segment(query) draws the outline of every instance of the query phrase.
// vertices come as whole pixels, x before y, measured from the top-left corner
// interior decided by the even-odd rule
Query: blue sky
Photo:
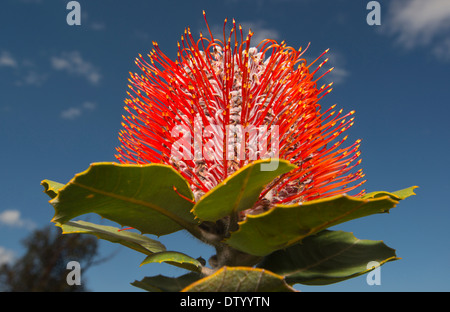
[[[368,191],[393,191],[418,184],[417,195],[402,202],[389,213],[352,221],[338,227],[362,239],[382,240],[396,251],[401,260],[386,264],[381,269],[381,286],[368,286],[364,276],[330,286],[318,287],[296,286],[303,291],[450,291],[450,261],[450,208],[446,198],[450,191],[449,173],[450,133],[448,122],[450,90],[450,6],[449,0],[399,0],[381,1],[381,25],[369,26],[366,21],[368,1],[321,0],[252,0],[191,1],[97,0],[81,1],[81,26],[69,26],[66,22],[68,0],[5,0],[0,4],[0,261],[13,261],[23,253],[20,243],[33,229],[49,224],[54,212],[39,182],[45,178],[66,183],[77,173],[83,171],[93,162],[113,161],[127,87],[128,71],[138,71],[133,58],[151,50],[154,40],[169,57],[176,57],[176,43],[189,25],[194,35],[205,29],[202,10],[206,10],[208,21],[215,30],[221,28],[226,17],[251,28],[257,38],[276,39],[296,48],[312,43],[306,55],[311,60],[330,47],[329,66],[337,68],[323,80],[335,82],[333,92],[322,101],[323,108],[336,104],[345,111],[355,110],[355,125],[347,132],[352,140],[361,139],[362,164],[367,180],[365,187]],[[82,278],[93,291],[138,291],[129,282],[162,273],[169,276],[181,275],[185,271],[162,264],[151,264],[139,267],[143,255],[118,245],[101,241],[100,250],[102,255],[114,254],[111,260],[82,274]],[[182,251],[194,257],[208,258],[213,250],[182,232],[160,238],[168,249]]]

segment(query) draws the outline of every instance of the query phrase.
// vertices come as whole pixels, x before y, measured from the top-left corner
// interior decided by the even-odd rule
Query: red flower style
[[[202,36],[195,42],[189,27],[185,31],[178,46],[178,56],[176,60],[172,60],[164,54],[156,42],[147,62],[141,55],[135,61],[142,71],[141,75],[131,73],[130,87],[134,94],[128,93],[125,109],[129,114],[124,120],[119,136],[122,146],[117,148],[117,159],[122,163],[160,163],[172,165],[189,182],[197,200],[234,172],[256,159],[275,158],[285,159],[298,167],[294,170],[281,176],[265,188],[257,205],[266,208],[274,204],[292,204],[350,192],[364,183],[362,169],[354,172],[353,168],[361,163],[359,148],[360,140],[349,146],[341,148],[347,137],[337,138],[353,125],[353,111],[346,114],[334,111],[335,105],[321,113],[320,100],[331,91],[331,83],[318,87],[318,82],[330,69],[318,78],[313,75],[329,60],[324,60],[313,71],[310,67],[326,54],[327,50],[309,65],[302,56],[304,52],[272,40],[264,40],[255,47],[251,46],[252,31],[244,38],[242,27],[234,22],[227,37],[224,21],[223,38],[219,39],[214,37],[207,23],[209,39]],[[363,190],[354,196],[365,194]]]

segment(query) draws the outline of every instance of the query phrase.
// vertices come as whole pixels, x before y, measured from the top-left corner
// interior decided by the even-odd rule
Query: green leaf
[[[382,213],[387,212],[396,205],[398,201],[389,196],[378,197],[374,198],[360,198],[343,195],[340,195],[331,197],[307,202],[297,205],[277,205],[266,212],[258,215],[247,215],[245,220],[239,223],[239,230],[232,233],[230,238],[225,242],[234,248],[253,255],[264,256],[276,250],[285,248],[299,242],[306,237],[313,234],[330,227],[344,222],[378,213]]]
[[[193,283],[201,278],[200,274],[191,272],[182,276],[174,278],[175,277],[168,277],[160,275],[152,277],[146,277],[140,281],[134,281],[131,285],[145,290],[151,292],[178,292],[189,285]]]
[[[180,252],[172,251],[162,251],[164,252],[155,253],[146,257],[146,259],[140,264],[141,266],[145,264],[152,263],[161,263],[163,262],[195,272],[201,272],[202,265],[199,260],[195,259]]]
[[[299,283],[309,285],[324,285],[338,282],[364,274],[375,268],[369,264],[374,261],[381,265],[390,261],[398,260],[394,249],[388,247],[381,241],[362,240],[358,239],[351,233],[340,231],[333,231],[325,230],[315,235],[310,236],[304,239],[302,243],[294,245],[284,250],[279,250],[265,257],[258,265],[258,267],[265,268],[277,274],[285,276],[287,283],[292,284]]]
[[[109,226],[100,225],[84,221],[70,221],[64,224],[59,225],[62,229],[64,234],[82,233],[94,235],[101,239],[107,240],[114,243],[118,243],[137,251],[151,256],[154,253],[164,252],[166,249],[164,245],[158,241],[151,239],[148,237],[134,232],[122,231],[118,228]]]
[[[231,214],[251,208],[256,202],[265,186],[278,176],[293,170],[296,166],[291,164],[287,161],[283,160],[266,159],[252,162],[234,173],[201,198],[195,205],[192,211],[200,220],[207,221],[216,221]],[[278,166],[275,170],[265,171],[263,166],[271,162],[278,161]]]
[[[59,190],[57,196],[49,202],[55,207],[55,214],[52,221],[56,223],[63,224],[75,217],[89,213],[96,213],[105,218],[118,223],[123,226],[133,227],[145,234],[165,235],[186,228],[192,233],[197,230],[195,218],[190,212],[194,204],[186,199],[193,199],[193,195],[187,182],[170,166],[158,164],[140,165],[121,165],[114,163],[94,163],[85,171],[76,175],[69,183]]]
[[[195,282],[182,290],[184,292],[294,292],[295,290],[286,283],[283,277],[263,269],[247,267],[226,267],[226,265],[211,275]]]
[[[57,196],[59,190],[64,187],[64,184],[59,183],[54,181],[48,180],[43,180],[40,184],[44,186],[44,191],[49,197],[53,199],[54,198]]]
[[[415,195],[414,190],[415,189],[419,187],[417,186],[411,186],[411,187],[401,190],[390,193],[391,192],[382,191],[378,191],[369,193],[363,196],[364,199],[381,197],[384,196],[389,196],[394,199],[397,200],[402,200],[410,196]]]

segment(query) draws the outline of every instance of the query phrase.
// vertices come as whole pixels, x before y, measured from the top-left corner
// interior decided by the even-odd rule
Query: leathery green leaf
[[[363,196],[363,198],[367,199],[368,198],[373,198],[385,196],[389,196],[397,200],[401,200],[405,199],[410,196],[415,195],[414,190],[415,189],[419,187],[417,186],[412,186],[408,188],[393,192],[379,191],[369,193]]]
[[[75,217],[89,213],[95,213],[105,218],[118,223],[122,226],[132,227],[146,234],[165,235],[182,229],[186,229],[195,234],[197,222],[191,212],[193,195],[188,184],[178,172],[168,165],[155,164],[141,165],[120,165],[116,163],[94,163],[85,171],[76,175],[71,181],[58,191],[57,195],[49,202],[55,207],[55,214],[52,221],[58,224],[63,224]]]
[[[220,269],[211,275],[193,283],[182,290],[184,292],[294,292],[295,290],[285,282],[284,277],[264,269],[245,267],[229,267],[225,266]]]
[[[231,175],[213,189],[204,195],[195,205],[192,211],[200,220],[207,221],[216,221],[231,214],[251,208],[256,202],[265,186],[277,177],[292,170],[297,167],[285,160],[277,159],[265,159],[255,161],[242,168]],[[263,166],[269,166],[267,169]]]
[[[333,231],[325,230],[313,235],[309,236],[304,239],[302,243],[294,245],[283,250],[279,250],[265,257],[258,265],[258,267],[265,268],[277,274],[285,276],[287,283],[292,284],[299,283],[309,285],[324,285],[338,282],[364,274],[387,262],[397,260],[395,250],[387,246],[381,241],[362,240],[358,239],[351,233],[340,231]]]
[[[201,272],[202,265],[199,260],[195,259],[180,252],[172,251],[165,251],[161,252],[155,253],[146,257],[144,261],[140,264],[141,266],[145,264],[154,263],[167,263],[179,267],[192,271],[197,272]]]
[[[131,285],[145,290],[151,292],[178,292],[198,280],[201,279],[201,275],[197,273],[192,272],[178,277],[168,277],[161,275],[150,277],[146,277],[139,281],[134,281]]]
[[[60,225],[63,234],[68,234],[81,233],[94,235],[99,238],[115,243],[118,243],[147,255],[151,255],[155,253],[164,252],[166,249],[163,244],[144,235],[129,231],[123,231],[117,227],[100,225],[80,220],[81,221],[68,221],[67,223]]]
[[[52,199],[56,197],[58,193],[58,191],[64,187],[64,184],[61,184],[61,183],[49,180],[43,180],[40,184],[44,186],[44,192]]]
[[[365,198],[353,197],[346,195],[339,195],[332,197],[310,201],[297,205],[277,205],[266,212],[258,215],[247,215],[245,220],[239,223],[239,229],[231,234],[230,238],[226,240],[229,245],[237,249],[250,254],[260,256],[264,256],[274,251],[285,248],[299,242],[303,239],[308,236],[335,225],[351,220],[378,213],[388,212],[392,208],[399,202],[390,196],[386,196],[371,198]]]

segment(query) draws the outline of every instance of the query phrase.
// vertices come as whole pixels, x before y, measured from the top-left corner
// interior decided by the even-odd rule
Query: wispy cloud
[[[15,252],[11,250],[9,250],[1,246],[0,247],[0,265],[7,264],[9,264],[13,262],[15,258]]]
[[[89,110],[93,111],[92,110],[96,109],[97,105],[96,103],[88,101],[87,101],[82,104],[83,109]]]
[[[346,66],[346,61],[344,57],[340,52],[332,50],[331,49],[327,55],[327,56],[329,60],[328,63],[329,68],[334,67],[332,71],[328,74],[325,76],[325,80],[331,82],[335,84],[339,84],[343,83],[347,79],[350,74],[350,73],[347,68],[346,70],[345,64]]]
[[[93,30],[97,31],[101,31],[106,29],[106,24],[102,22],[93,22],[89,24],[89,27]]]
[[[82,116],[85,111],[92,111],[96,109],[97,105],[96,103],[88,101],[86,101],[81,105],[77,107],[71,107],[67,109],[62,111],[60,115],[61,118],[69,120],[74,120]]]
[[[14,67],[14,68],[18,66],[18,64],[15,58],[14,59],[10,52],[4,51],[3,50],[0,54],[0,67]]]
[[[106,25],[104,22],[97,20],[92,20],[91,16],[92,15],[85,10],[87,9],[83,9],[81,16],[81,25],[85,27],[86,26],[91,29],[95,31],[102,31],[106,29]]]
[[[25,228],[30,230],[35,228],[36,224],[32,221],[28,219],[23,219],[19,210],[11,209],[9,210],[4,210],[4,211],[0,213],[0,226],[3,225],[12,227]]]
[[[343,68],[335,67],[334,68],[326,77],[325,80],[332,82],[335,84],[340,84],[344,82],[347,78],[349,75],[349,71]]]
[[[443,61],[450,62],[450,37],[442,41],[433,48],[432,51],[433,55],[434,55],[439,59]]]
[[[0,69],[10,70],[15,78],[14,82],[16,86],[25,86],[29,85],[36,86],[42,86],[51,74],[51,72],[42,70],[36,65],[40,60],[21,59],[13,55],[13,53],[3,50],[5,51],[0,51]],[[81,76],[93,85],[97,85],[101,79],[101,75],[98,69],[93,64],[83,59],[79,51],[74,51],[70,52],[65,52],[57,56],[50,57],[51,67],[53,70],[60,71],[64,71],[70,74]]]
[[[27,59],[21,59],[14,56],[11,52],[7,51],[2,51],[0,54],[0,67],[9,68],[13,73],[12,77],[16,77],[14,82],[16,86],[23,86],[27,85],[40,86],[47,80],[48,74],[41,72],[35,64],[35,63]]]
[[[448,48],[450,37],[450,1],[446,0],[392,0],[388,8],[387,17],[383,26],[384,32],[395,37],[399,44],[408,49],[414,48],[420,46],[430,47],[433,54],[443,60],[450,60],[450,51]]]
[[[27,85],[40,86],[44,84],[47,79],[48,75],[43,73],[38,72],[34,70],[28,70],[17,82],[16,80],[16,85],[20,86]]]
[[[80,108],[78,108],[72,107],[62,111],[60,115],[63,119],[73,120],[81,116],[82,113]]]
[[[350,75],[350,71],[346,67],[346,59],[342,53],[334,49],[330,49],[328,53],[324,55],[321,59],[315,60],[317,59],[315,57],[305,56],[305,57],[309,65],[313,61],[317,60],[311,67],[312,72],[323,62],[328,59],[321,69],[319,69],[315,75],[316,79],[322,75],[331,68],[333,68],[333,70],[325,75],[319,82],[320,85],[329,83],[338,84],[344,83]],[[306,55],[310,55],[307,52]]]
[[[87,79],[90,83],[95,85],[99,83],[101,76],[98,69],[92,64],[83,59],[79,51],[73,51],[71,52],[64,52],[59,56],[55,56],[51,57],[51,64],[53,69],[61,71],[65,71],[69,73],[81,76]]]
[[[132,33],[132,37],[140,41],[149,41],[150,39],[150,35],[146,32],[143,31],[139,29],[135,29]]]

